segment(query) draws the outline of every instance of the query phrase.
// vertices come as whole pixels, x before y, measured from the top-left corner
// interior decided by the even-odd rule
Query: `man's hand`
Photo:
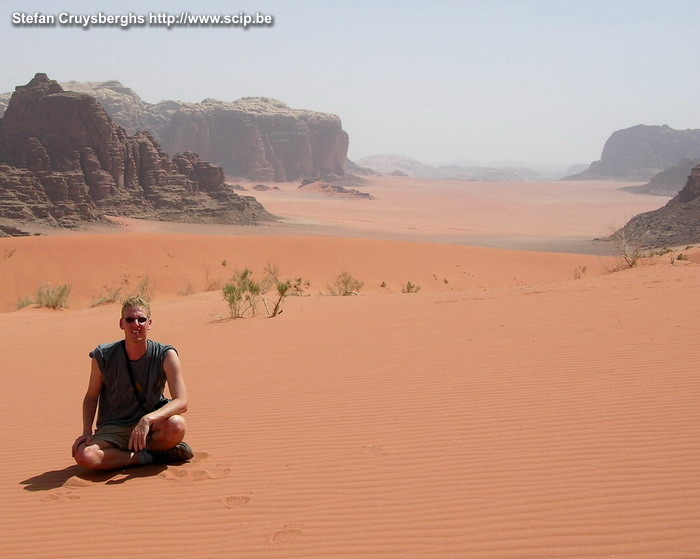
[[[143,416],[134,428],[131,434],[129,442],[129,449],[137,452],[145,449],[147,444],[147,439],[150,429],[151,422],[147,416]]]
[[[79,446],[84,443],[88,447],[92,442],[93,438],[92,434],[83,434],[75,440],[72,446],[72,456],[76,456],[75,455]]]

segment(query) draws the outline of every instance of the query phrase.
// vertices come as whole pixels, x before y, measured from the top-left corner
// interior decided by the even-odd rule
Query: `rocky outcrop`
[[[332,198],[351,199],[349,198],[358,199],[374,200],[374,197],[368,193],[360,191],[356,189],[348,189],[341,185],[330,182],[322,181],[313,181],[303,181],[301,185],[298,188],[307,192],[316,192]]]
[[[661,196],[675,196],[683,187],[692,168],[700,163],[700,159],[691,160],[689,159],[683,159],[679,164],[668,168],[654,176],[647,184],[624,187],[621,189],[636,194],[647,194]]]
[[[278,100],[263,98],[245,98],[231,103],[208,99],[198,104],[183,104],[160,133],[164,147],[172,152],[195,150],[203,157],[220,165],[230,174],[261,180],[286,181],[309,177],[322,177],[328,174],[342,174],[348,147],[348,136],[342,129],[338,116],[302,110],[294,110]]]
[[[677,164],[684,158],[694,159],[700,157],[700,130],[675,130],[666,125],[657,126],[638,125],[630,128],[614,132],[605,144],[600,160],[592,163],[588,169],[576,175],[565,177],[569,180],[578,179],[605,179],[648,180],[661,171]]]
[[[106,214],[195,222],[252,223],[272,218],[254,198],[238,196],[223,182],[223,170],[201,161],[195,153],[183,153],[171,160],[151,135],[144,132],[130,137],[123,128],[114,124],[101,105],[89,95],[67,91],[44,74],[37,74],[28,85],[17,87],[0,122],[0,170],[0,218],[24,221],[37,221],[54,226],[73,227],[83,222],[93,221]]]
[[[136,92],[115,80],[99,82],[82,82],[72,81],[60,83],[64,90],[87,94],[96,99],[102,106],[116,124],[123,127],[130,136],[142,131],[149,131],[155,138],[159,139],[158,131],[164,127],[179,107],[179,103],[164,101],[155,105],[144,102]]]
[[[156,104],[145,103],[134,91],[116,81],[101,82],[64,82],[64,89],[88,94],[96,98],[115,122],[132,135],[144,130],[149,131],[168,153],[190,151],[199,153],[202,158],[223,167],[228,175],[245,177],[257,180],[286,181],[309,177],[324,177],[329,174],[342,175],[347,153],[349,140],[338,116],[313,111],[292,109],[282,102],[273,99],[249,97],[230,102],[208,99],[200,103],[186,103],[174,101],[162,101]]]
[[[638,244],[653,248],[668,247],[700,243],[700,165],[693,168],[682,190],[663,207],[657,210],[637,215],[624,226],[618,234],[622,232],[626,238]]]
[[[73,174],[37,173],[3,164],[0,164],[0,217],[22,223],[39,222],[54,226],[75,227],[81,222],[97,220],[99,214],[87,195],[87,187]]]

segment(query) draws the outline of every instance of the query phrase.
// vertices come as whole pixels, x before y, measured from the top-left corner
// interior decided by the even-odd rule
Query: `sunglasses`
[[[140,324],[142,324],[146,323],[149,318],[147,317],[125,317],[124,320],[128,323],[132,323],[136,321]]]

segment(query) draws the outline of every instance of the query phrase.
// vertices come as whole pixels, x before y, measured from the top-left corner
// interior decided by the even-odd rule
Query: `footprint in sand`
[[[218,479],[226,477],[231,473],[232,469],[231,465],[227,463],[219,463],[214,468],[201,470],[196,470],[192,471],[192,479],[196,481],[211,479]]]
[[[74,501],[80,499],[80,496],[74,494],[70,491],[57,491],[45,495],[41,497],[41,501],[47,502],[54,501]]]
[[[194,457],[187,463],[180,466],[169,468],[158,474],[159,476],[169,480],[190,478],[192,473],[186,469],[188,465],[194,464],[208,459],[210,455],[207,452],[194,452]]]
[[[167,469],[162,472],[158,474],[158,476],[170,480],[180,479],[187,478],[189,474],[188,470],[180,469]]]
[[[269,539],[272,544],[285,544],[294,542],[303,534],[303,525],[284,525],[283,528],[272,533]]]
[[[209,453],[205,452],[199,452],[199,451],[194,453],[194,457],[188,462],[193,463],[195,463],[206,460],[210,457]]]
[[[246,506],[250,502],[250,498],[246,496],[230,496],[223,499],[224,503],[227,508],[238,508]]]
[[[168,469],[158,475],[170,480],[181,479],[189,479],[193,481],[201,481],[205,480],[218,479],[226,477],[231,473],[232,469],[231,465],[227,463],[218,463],[214,468],[200,469],[190,469],[180,468],[172,470]]]

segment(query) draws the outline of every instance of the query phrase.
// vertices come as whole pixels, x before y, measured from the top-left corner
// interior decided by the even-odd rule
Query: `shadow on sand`
[[[92,483],[98,483],[108,485],[124,483],[132,479],[148,477],[152,477],[165,470],[167,466],[163,465],[146,465],[127,469],[104,471],[92,471],[76,465],[72,465],[63,469],[50,471],[34,476],[20,482],[25,490],[34,492],[41,491],[48,491],[66,486],[71,479],[75,479],[81,485],[88,485]]]

